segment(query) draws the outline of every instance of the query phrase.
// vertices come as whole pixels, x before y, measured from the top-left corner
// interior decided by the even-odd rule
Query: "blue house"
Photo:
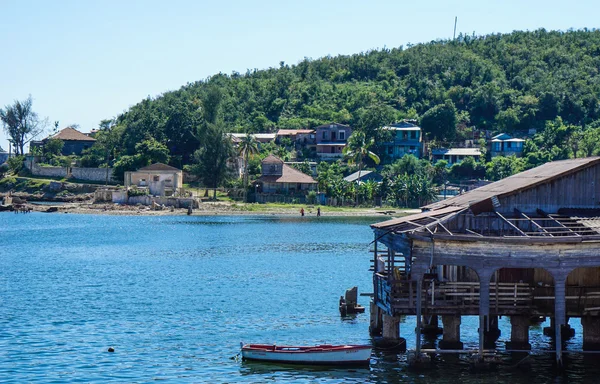
[[[388,126],[385,126],[381,129],[393,132],[393,141],[382,143],[386,157],[387,157],[393,160],[401,158],[406,154],[411,154],[419,158],[422,156],[422,135],[421,128],[419,127],[411,121],[405,121]]]
[[[513,138],[509,135],[505,133],[501,133],[493,137],[491,141],[491,157],[502,156],[509,156],[514,155],[518,157],[521,157],[523,153],[524,145],[525,140],[517,138]]]

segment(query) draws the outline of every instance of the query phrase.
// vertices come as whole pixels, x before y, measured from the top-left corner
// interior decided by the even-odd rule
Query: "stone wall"
[[[96,181],[101,182],[106,181],[107,168],[77,168],[73,167],[75,168],[71,168],[71,176],[76,179],[90,181]],[[109,174],[109,181],[115,181],[113,178],[113,173],[111,168],[108,172]]]
[[[53,177],[65,178],[70,177],[80,180],[102,182],[106,181],[106,168],[81,168],[75,167],[71,168],[63,167],[49,167],[41,166],[37,163],[39,160],[38,156],[34,157],[28,156],[25,162],[25,167],[30,170],[34,176]],[[109,181],[113,182],[117,181],[113,177],[112,167],[109,171]]]
[[[33,163],[32,167],[29,166],[29,162],[26,162],[27,168],[29,168],[32,174],[36,176],[55,177],[63,178],[67,177],[68,171],[67,167],[42,167],[35,163]]]

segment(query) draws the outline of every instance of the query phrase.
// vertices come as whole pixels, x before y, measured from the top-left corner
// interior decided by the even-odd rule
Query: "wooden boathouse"
[[[417,320],[416,353],[422,350],[420,332],[428,325],[435,326],[439,315],[443,324],[443,336],[437,347],[441,349],[462,349],[460,334],[461,316],[479,315],[479,354],[483,355],[484,347],[498,338],[498,316],[509,316],[511,323],[511,350],[529,350],[529,319],[541,316],[550,317],[553,328],[544,331],[555,338],[557,364],[562,365],[563,340],[570,335],[569,318],[581,318],[584,350],[600,350],[600,157],[551,162],[457,196],[423,207],[420,213],[371,225],[374,231],[373,270],[374,297],[371,306],[371,332],[390,339],[400,340],[400,315],[415,315]]]

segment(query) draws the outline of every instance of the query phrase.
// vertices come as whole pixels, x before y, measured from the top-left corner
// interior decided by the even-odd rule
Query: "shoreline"
[[[160,210],[153,210],[148,206],[133,206],[110,203],[102,204],[94,204],[90,202],[75,202],[65,203],[61,202],[40,204],[30,202],[26,205],[32,212],[110,215],[152,216],[187,216],[188,209],[184,208],[174,208],[166,207]],[[192,216],[229,215],[258,215],[271,216],[275,215],[300,217],[299,206],[282,207],[259,204],[245,204],[226,202],[202,202],[199,208],[193,210]],[[371,208],[342,208],[321,206],[321,216],[328,217],[356,217],[365,216],[387,218],[404,216],[421,210],[411,209]],[[317,206],[308,205],[304,207],[306,217],[316,217]]]

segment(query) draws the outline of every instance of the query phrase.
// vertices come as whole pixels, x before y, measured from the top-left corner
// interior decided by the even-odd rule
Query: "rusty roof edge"
[[[509,191],[494,194],[485,198],[481,198],[477,200],[471,201],[466,205],[462,204],[458,205],[454,205],[451,200],[448,205],[442,205],[437,208],[432,209],[437,210],[447,208],[451,206],[464,207],[470,207],[485,200],[492,198],[493,196],[500,197],[504,197],[521,192],[556,179],[592,166],[600,162],[600,156],[596,156],[594,157],[589,157],[590,160],[579,165],[556,174],[552,176],[541,178],[525,186],[513,189]],[[493,183],[473,190],[474,192],[478,189],[492,186],[496,183],[509,178],[520,175],[527,170],[514,175],[512,175],[507,178],[499,180]],[[420,207],[426,209],[430,209],[443,202],[441,201]],[[531,169],[532,170],[547,164],[551,164],[556,162],[550,162]],[[562,160],[565,161],[572,161],[577,159]],[[534,176],[532,179],[539,178]],[[463,195],[459,195],[455,197],[462,196]],[[471,192],[470,190],[467,194]]]

